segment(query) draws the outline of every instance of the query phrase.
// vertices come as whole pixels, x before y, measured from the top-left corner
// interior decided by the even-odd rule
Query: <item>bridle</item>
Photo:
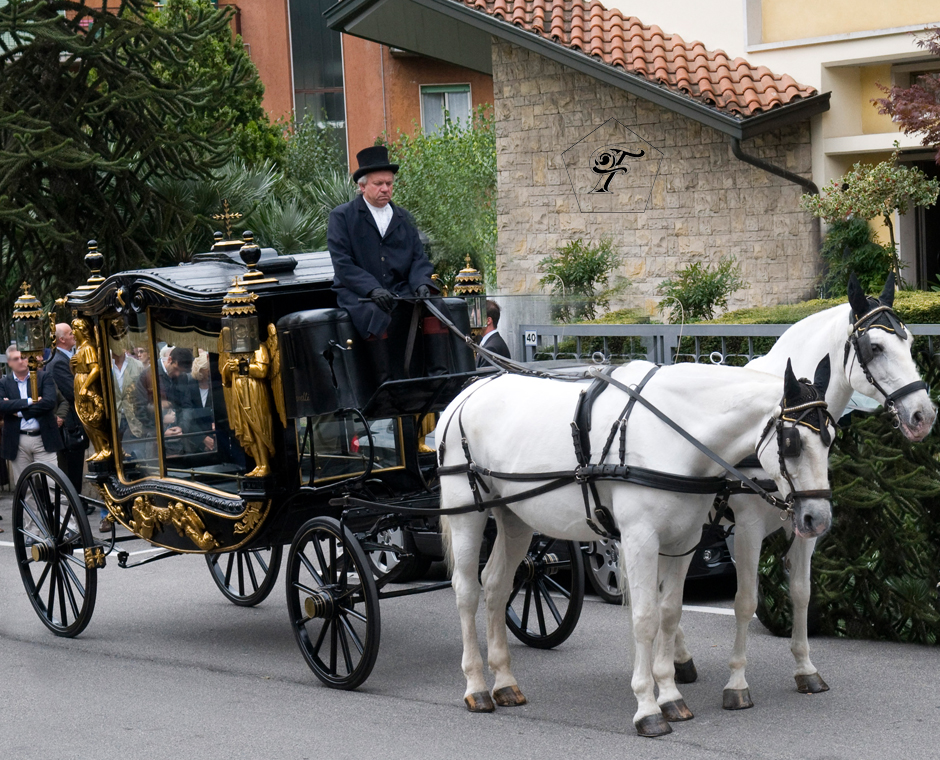
[[[850,348],[854,348],[856,358],[868,381],[885,399],[883,405],[892,417],[892,425],[896,430],[902,424],[895,403],[898,399],[921,390],[928,390],[928,384],[921,380],[915,381],[889,393],[875,380],[869,368],[869,364],[874,358],[869,331],[876,328],[895,334],[902,340],[906,340],[908,332],[891,307],[881,303],[850,325],[845,347],[843,365],[848,374],[848,360]]]
[[[781,521],[794,515],[793,504],[798,499],[819,499],[832,500],[832,489],[797,490],[786,464],[786,460],[798,457],[802,451],[802,440],[798,426],[805,426],[818,435],[828,448],[833,440],[828,428],[830,422],[836,430],[836,423],[829,411],[824,397],[817,388],[806,381],[800,380],[812,389],[816,397],[812,400],[788,407],[786,397],[782,401],[780,414],[769,419],[758,441],[758,453],[772,428],[775,428],[778,447],[778,460],[781,473],[791,489],[783,500],[777,499],[777,505],[781,510]]]

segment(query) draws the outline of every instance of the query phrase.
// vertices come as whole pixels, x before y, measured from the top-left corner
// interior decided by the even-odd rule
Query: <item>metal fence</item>
[[[611,325],[542,325],[521,325],[520,332],[525,350],[525,361],[552,360],[570,360],[600,363],[621,363],[636,359],[643,359],[659,364],[670,364],[687,361],[742,365],[755,358],[764,355],[790,325],[783,324],[745,325],[726,324],[722,325],[695,324],[686,326],[649,324]],[[940,324],[906,325],[916,339],[915,350],[936,357],[940,351]]]

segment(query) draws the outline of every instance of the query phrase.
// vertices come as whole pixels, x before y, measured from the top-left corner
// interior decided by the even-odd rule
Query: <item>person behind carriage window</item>
[[[161,421],[165,452],[170,455],[180,454],[190,449],[187,434],[199,431],[198,422],[193,413],[201,407],[197,382],[190,376],[193,363],[193,354],[190,349],[178,346],[170,348],[155,366],[145,368],[139,377],[135,391],[134,414],[142,424],[144,437],[150,438],[154,436],[154,423],[157,417],[154,408],[153,377],[157,377],[157,392],[160,404],[159,417]]]
[[[404,367],[391,366],[390,355],[403,356],[412,314],[412,303],[397,301],[395,297],[432,297],[440,292],[432,278],[433,268],[425,253],[412,217],[408,212],[391,202],[395,175],[399,165],[390,163],[386,146],[373,146],[357,153],[358,169],[352,174],[360,192],[355,199],[332,210],[329,217],[327,242],[334,270],[334,284],[338,305],[347,311],[355,328],[364,339],[379,383],[400,375]],[[446,329],[435,317],[425,316],[422,323],[426,374],[446,374],[449,337]],[[389,351],[390,334],[394,344]],[[372,299],[360,302],[360,298]]]
[[[481,346],[507,359],[511,359],[509,348],[497,330],[500,317],[500,306],[492,300],[486,300],[486,322],[480,342]],[[479,353],[476,363],[477,368],[488,366],[493,363]]]
[[[206,435],[196,441],[196,450],[203,451],[215,451],[217,447],[213,408],[213,396],[211,384],[209,355],[202,352],[193,361],[191,376],[198,386],[199,396],[199,405],[193,413],[192,418],[195,429],[206,431]]]

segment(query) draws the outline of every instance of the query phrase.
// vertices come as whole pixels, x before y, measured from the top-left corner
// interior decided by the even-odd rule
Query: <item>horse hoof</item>
[[[477,713],[487,713],[495,711],[495,706],[488,692],[479,692],[466,696],[464,699],[469,711]]]
[[[723,694],[722,707],[726,710],[741,710],[750,708],[754,706],[750,696],[748,687],[743,689],[724,689]]]
[[[512,685],[495,690],[492,695],[493,699],[498,706],[516,706],[525,705],[528,701],[516,685]]]
[[[679,722],[692,719],[694,716],[682,698],[660,704],[663,715],[668,722]]]
[[[796,675],[795,679],[799,693],[821,693],[829,690],[828,686],[818,672],[807,675]]]
[[[661,714],[647,715],[634,723],[638,735],[642,737],[656,737],[668,734],[672,732],[672,728],[666,720]]]
[[[687,661],[682,663],[675,663],[675,682],[678,684],[687,684],[694,683],[697,679],[697,671],[693,659]]]

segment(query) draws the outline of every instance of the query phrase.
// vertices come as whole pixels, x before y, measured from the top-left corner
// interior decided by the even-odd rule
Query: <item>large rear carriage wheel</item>
[[[287,599],[291,623],[304,658],[317,677],[327,686],[338,689],[354,689],[366,681],[376,662],[380,638],[380,619],[378,595],[370,564],[356,537],[333,518],[317,517],[304,524],[297,533],[288,552],[286,573]]]
[[[90,621],[95,606],[97,583],[97,566],[104,566],[104,555],[100,546],[96,547],[80,497],[72,484],[58,468],[39,463],[34,463],[26,467],[15,486],[12,515],[15,556],[26,591],[33,606],[43,624],[58,636],[73,637],[82,632]]]
[[[213,579],[224,596],[238,606],[255,606],[267,598],[276,583],[284,548],[279,544],[269,547],[239,550],[220,554],[206,554],[206,561]]]
[[[567,640],[578,623],[584,599],[584,568],[579,543],[555,539],[536,534],[533,539],[527,556],[517,571],[506,614],[508,627],[517,638],[528,646],[544,649],[553,648]]]

